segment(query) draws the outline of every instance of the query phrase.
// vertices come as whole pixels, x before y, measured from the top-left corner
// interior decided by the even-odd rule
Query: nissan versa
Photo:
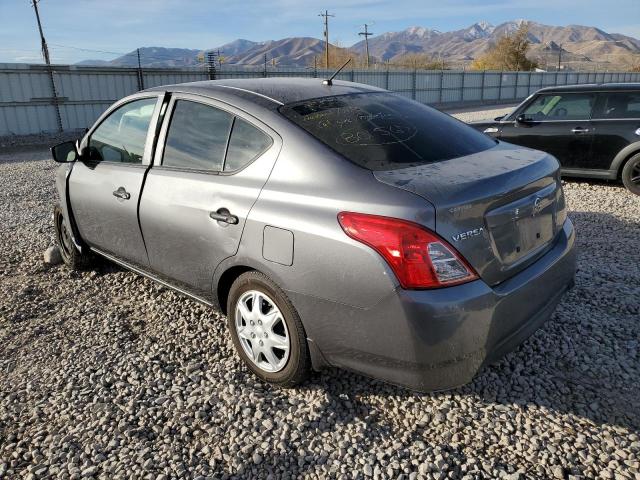
[[[276,78],[200,82],[154,88],[129,96],[110,107],[80,141],[61,144],[51,149],[55,160],[63,162],[56,179],[60,200],[53,213],[63,261],[72,269],[87,266],[95,253],[222,310],[227,315],[229,333],[240,357],[259,378],[289,387],[302,381],[310,370],[334,365],[421,391],[455,387],[470,381],[480,368],[515,348],[548,319],[564,292],[574,284],[574,229],[567,215],[556,158],[542,152],[497,141],[432,108],[376,88],[348,82]]]

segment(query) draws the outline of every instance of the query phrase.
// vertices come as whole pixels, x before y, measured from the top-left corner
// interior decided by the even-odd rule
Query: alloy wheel
[[[630,178],[631,182],[637,185],[640,185],[640,159],[638,159],[632,167]]]
[[[266,372],[273,373],[282,370],[286,365],[289,358],[291,343],[286,323],[279,309],[271,298],[264,293],[257,290],[249,290],[241,295],[236,304],[235,313],[235,327],[238,338],[246,355],[257,367]]]

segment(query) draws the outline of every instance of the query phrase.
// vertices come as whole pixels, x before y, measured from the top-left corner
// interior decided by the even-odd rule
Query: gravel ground
[[[487,120],[492,120],[497,117],[510,113],[517,105],[514,104],[510,105],[496,105],[490,108],[485,106],[484,109],[478,109],[478,107],[470,108],[444,110],[449,114],[463,121],[468,122]]]
[[[346,372],[331,370],[316,375],[302,388],[282,391],[257,382],[237,360],[220,314],[141,277],[106,264],[84,273],[73,273],[62,266],[46,267],[41,255],[54,238],[50,217],[54,200],[53,163],[41,146],[0,149],[0,478],[369,478],[500,478],[517,479],[640,478],[640,345],[640,199],[616,185],[570,181],[565,187],[581,250],[576,288],[566,295],[550,322],[507,358],[483,370],[469,385],[446,393],[418,394]]]

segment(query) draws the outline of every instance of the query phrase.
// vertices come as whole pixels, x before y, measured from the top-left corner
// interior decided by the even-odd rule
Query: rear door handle
[[[118,189],[112,192],[112,194],[116,197],[120,199],[127,200],[129,200],[131,196],[126,190],[124,187],[119,187]]]
[[[577,127],[570,130],[575,134],[579,134],[588,133],[590,129],[581,127]]]
[[[209,213],[210,218],[219,222],[230,224],[238,224],[238,217],[232,214],[225,208],[221,208],[216,211]]]

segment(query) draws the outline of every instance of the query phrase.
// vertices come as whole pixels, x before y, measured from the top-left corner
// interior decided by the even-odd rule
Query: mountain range
[[[496,25],[485,22],[479,22],[460,30],[444,32],[415,25],[399,32],[388,32],[369,38],[370,55],[376,62],[396,61],[406,54],[425,54],[444,61],[449,65],[459,66],[476,58],[501,36],[517,29],[526,20],[516,20]],[[554,63],[560,53],[564,64],[574,64],[583,68],[591,64],[627,65],[634,56],[636,64],[640,55],[640,40],[622,34],[608,33],[596,27],[575,25],[553,26],[527,21],[531,45],[527,56],[538,60],[542,65]],[[324,51],[324,41],[311,37],[295,37],[258,42],[244,39],[238,39],[214,49],[185,49],[154,47],[139,48],[142,65],[148,67],[194,66],[202,63],[204,51],[219,51],[225,64],[260,65],[265,61],[283,66],[312,66],[315,57],[320,58]],[[89,65],[137,66],[137,53],[135,51],[110,61],[86,60],[78,63]],[[347,49],[358,55],[365,55],[365,41],[359,41]]]

